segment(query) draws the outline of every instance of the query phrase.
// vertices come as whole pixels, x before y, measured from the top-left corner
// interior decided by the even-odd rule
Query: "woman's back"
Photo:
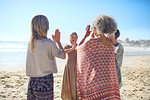
[[[96,38],[92,38],[84,44],[79,47],[77,51],[77,92],[79,99],[88,99],[97,100],[109,98],[119,98],[120,97],[116,71],[115,62],[114,50],[113,47],[104,45]]]
[[[29,47],[30,45],[29,43],[27,55],[26,68],[27,75],[33,77],[39,77],[47,75],[51,73],[56,73],[57,71],[56,63],[55,58],[55,56],[63,57],[64,56],[63,52],[59,50],[56,46],[56,45],[52,40],[48,39],[44,39],[40,40],[35,40],[34,43],[34,52],[32,53]]]

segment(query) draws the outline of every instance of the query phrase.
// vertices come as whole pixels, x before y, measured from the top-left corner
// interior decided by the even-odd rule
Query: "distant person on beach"
[[[115,60],[114,49],[112,41],[103,34],[109,34],[114,33],[115,29],[116,31],[117,26],[114,19],[111,16],[101,15],[97,17],[93,22],[92,33],[93,31],[92,37],[96,36],[95,38],[92,38],[77,48],[77,90],[78,100],[120,100],[120,95],[119,86],[117,78]]]
[[[26,75],[30,77],[28,85],[27,100],[52,100],[54,99],[53,84],[53,73],[55,73],[57,72],[57,68],[55,58],[56,57],[63,59],[65,59],[65,55],[64,51],[60,42],[60,33],[58,29],[56,29],[55,34],[56,35],[52,35],[53,41],[52,40],[47,38],[47,32],[49,28],[49,22],[46,16],[42,15],[37,15],[35,16],[34,16],[31,22],[31,39],[28,46],[27,56],[26,63]],[[55,43],[57,43],[59,47],[59,50],[57,47]]]
[[[118,42],[117,38],[118,39],[120,35],[120,33],[118,29],[113,33],[114,34],[108,35],[108,39],[109,38],[113,41],[114,47],[115,51],[114,49],[115,57],[116,67],[118,80],[119,84],[119,88],[123,87],[122,86],[122,80],[121,73],[121,69],[123,58],[124,49],[122,44]]]
[[[77,54],[76,47],[78,46],[77,42],[78,38],[78,36],[76,32],[73,32],[70,36],[70,42],[71,44],[64,47],[64,50],[65,52],[68,56],[67,63],[64,70],[63,78],[62,87],[61,94],[61,98],[64,100],[77,100],[77,94],[76,79],[77,75],[76,77],[76,68]],[[79,44],[79,45],[83,44],[85,40],[90,34],[90,25],[87,25],[86,29],[86,33],[84,37],[80,43]]]

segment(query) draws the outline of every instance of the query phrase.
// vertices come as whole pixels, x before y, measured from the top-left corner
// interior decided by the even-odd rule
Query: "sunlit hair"
[[[116,31],[117,25],[115,21],[111,16],[101,15],[97,17],[96,17],[93,22],[93,28],[97,28],[96,29],[98,35],[104,33],[102,34],[106,33],[104,34],[109,34],[114,33],[115,29]]]
[[[72,35],[76,35],[78,39],[78,36],[76,32],[73,32],[70,34],[70,38]]]
[[[49,23],[47,17],[43,15],[37,15],[33,17],[31,23],[31,32],[30,45],[30,49],[33,54],[34,50],[34,42],[35,40],[39,40],[45,38],[47,38],[47,32],[49,28]]]

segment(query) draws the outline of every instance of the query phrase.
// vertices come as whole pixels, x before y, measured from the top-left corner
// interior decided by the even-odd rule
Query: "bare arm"
[[[79,44],[79,46],[84,43],[84,42],[87,37],[85,35],[84,37]]]
[[[86,29],[86,33],[84,37],[79,44],[80,45],[84,43],[85,39],[89,36],[91,32],[90,29],[90,25],[87,25]]]
[[[58,29],[55,30],[55,35],[52,35],[53,40],[56,42],[59,48],[60,49],[65,53],[60,41],[60,33]],[[66,55],[64,53],[64,58],[62,59],[65,59]]]
[[[70,48],[67,46],[64,47],[64,52],[67,53],[68,53],[76,49],[76,43],[74,43],[72,48]]]
[[[65,47],[64,50],[65,53],[69,53],[69,52],[73,51],[73,48],[71,48]]]
[[[62,46],[60,41],[56,42],[60,50],[61,49],[64,53],[64,50]]]

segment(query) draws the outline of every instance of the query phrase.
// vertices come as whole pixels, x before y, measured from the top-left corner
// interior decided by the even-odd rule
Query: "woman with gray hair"
[[[81,100],[85,99],[88,100],[103,100],[101,99],[110,100],[120,100],[120,95],[119,88],[116,71],[115,62],[115,58],[113,44],[104,34],[108,34],[113,33],[116,29],[117,26],[115,21],[111,16],[101,15],[100,14],[93,22],[93,32],[92,36],[95,35],[96,37],[97,38],[92,38],[82,45],[77,49],[77,91],[78,99]]]

